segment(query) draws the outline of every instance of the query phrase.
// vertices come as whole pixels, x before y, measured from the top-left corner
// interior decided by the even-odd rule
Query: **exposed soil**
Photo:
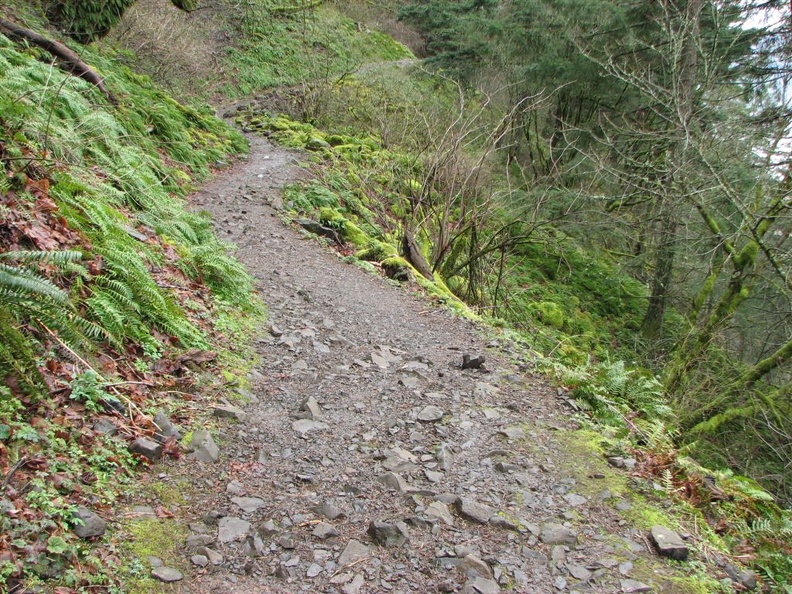
[[[576,592],[680,592],[671,579],[683,574],[650,551],[646,535],[626,522],[615,507],[630,508],[628,500],[606,488],[615,471],[596,455],[570,445],[574,424],[564,401],[490,334],[434,305],[410,285],[398,286],[344,261],[329,247],[283,224],[277,208],[282,185],[307,173],[297,165],[301,157],[254,137],[251,155],[192,197],[195,207],[212,213],[220,236],[239,245],[238,256],[258,280],[258,289],[271,314],[256,346],[260,356],[244,421],[222,420],[216,436],[222,455],[217,463],[203,463],[188,457],[158,467],[160,481],[189,477],[189,505],[175,510],[196,536],[184,550],[184,580],[166,588],[194,594],[321,592]],[[484,369],[461,369],[463,355],[487,357]],[[300,408],[310,396],[318,402],[322,416],[313,416]],[[368,530],[372,521],[388,523],[371,536]]]

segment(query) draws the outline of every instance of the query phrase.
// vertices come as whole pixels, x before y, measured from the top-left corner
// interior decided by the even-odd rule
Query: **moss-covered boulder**
[[[338,231],[342,239],[360,248],[365,248],[371,240],[359,227],[345,217],[338,211],[332,208],[326,207],[319,209],[319,220],[322,225]]]
[[[546,301],[535,303],[534,308],[537,313],[538,313],[540,321],[544,324],[560,330],[563,328],[565,321],[565,314],[562,308],[554,302]]]

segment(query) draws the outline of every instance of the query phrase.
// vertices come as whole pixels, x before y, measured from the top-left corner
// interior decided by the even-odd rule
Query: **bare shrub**
[[[213,5],[203,5],[201,10],[190,13],[180,11],[174,7],[170,0],[139,0],[128,10],[109,36],[108,41],[134,53],[136,60],[135,69],[150,76],[164,86],[193,93],[206,93],[211,91],[213,80],[206,75],[216,70],[218,51],[227,43],[225,39],[221,4]]]

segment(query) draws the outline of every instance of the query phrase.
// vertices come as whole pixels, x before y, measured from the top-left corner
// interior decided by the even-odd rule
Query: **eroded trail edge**
[[[622,477],[569,436],[574,427],[554,389],[520,369],[509,358],[508,348],[402,286],[395,286],[339,259],[337,254],[283,224],[276,209],[282,185],[303,175],[298,156],[254,137],[250,156],[191,198],[196,207],[212,213],[220,236],[239,245],[238,256],[256,278],[258,289],[270,312],[269,327],[262,329],[256,346],[262,360],[252,375],[251,402],[210,428],[221,452],[218,460],[203,462],[189,456],[163,467],[161,481],[189,480],[189,502],[178,512],[191,531],[184,545],[183,580],[169,587],[190,593],[315,592],[607,592],[674,591],[674,571],[651,554],[644,534],[621,516],[632,507]],[[465,355],[486,355],[486,369],[461,369]]]

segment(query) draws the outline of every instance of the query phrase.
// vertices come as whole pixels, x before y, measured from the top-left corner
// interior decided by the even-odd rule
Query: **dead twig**
[[[27,456],[23,456],[8,472],[0,485],[0,489],[5,490],[13,476],[20,468],[26,464],[28,460]]]

